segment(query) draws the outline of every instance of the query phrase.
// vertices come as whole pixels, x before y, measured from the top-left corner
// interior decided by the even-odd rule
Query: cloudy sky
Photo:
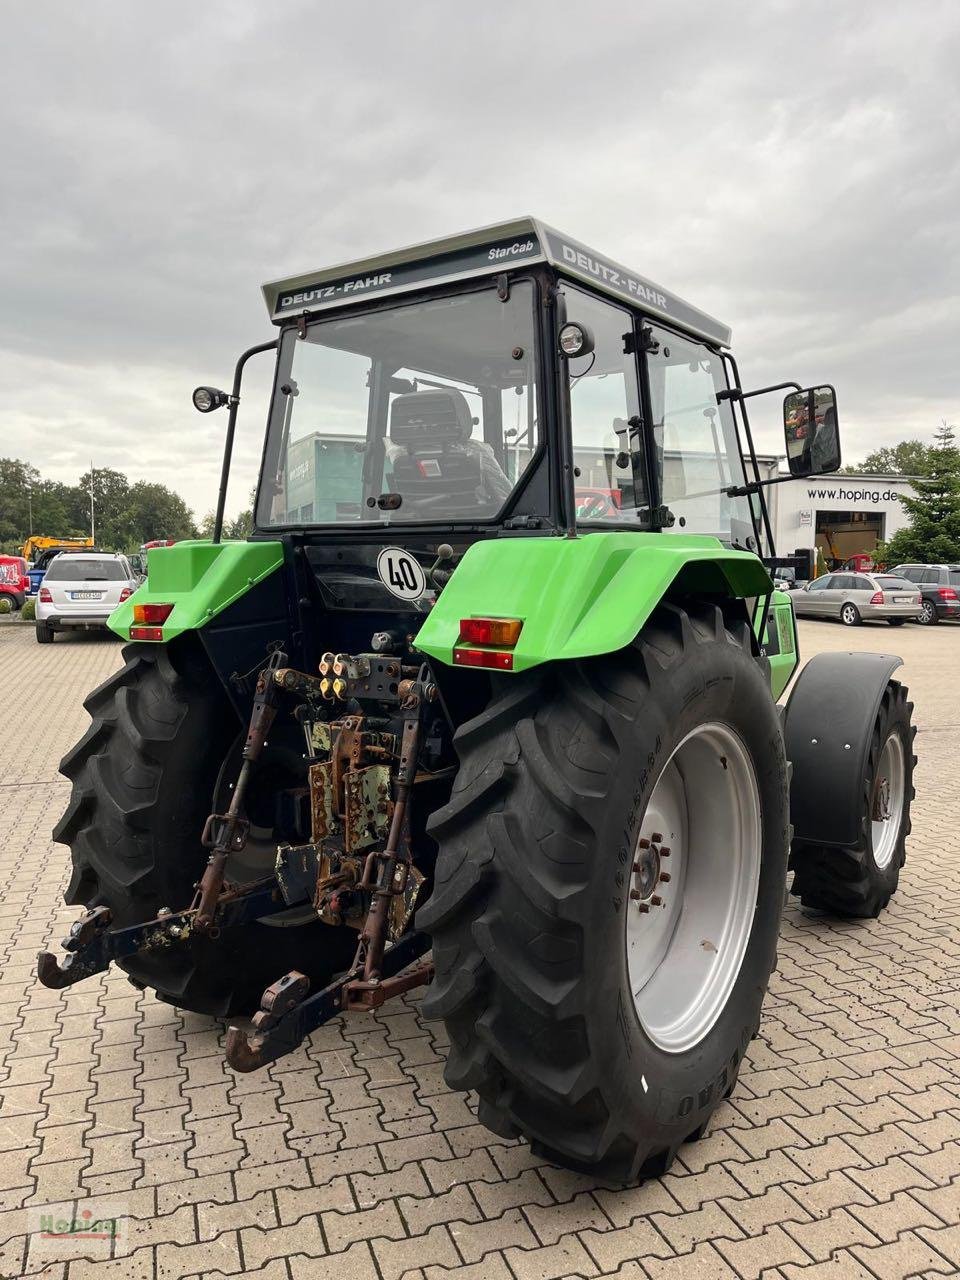
[[[960,10],[954,0],[725,3],[530,2],[261,2],[132,4],[118,0],[49,0],[33,5],[0,0],[4,36],[0,59],[0,453],[29,459],[46,475],[72,481],[93,462],[172,485],[200,514],[214,505],[224,415],[199,416],[189,402],[197,382],[227,383],[238,351],[272,336],[259,292],[260,282],[530,211],[728,321],[745,383],[831,380],[837,385],[846,458],[960,418]],[[239,508],[256,474],[266,400],[263,378],[249,380],[229,508]],[[761,445],[778,446],[778,402],[762,418]]]

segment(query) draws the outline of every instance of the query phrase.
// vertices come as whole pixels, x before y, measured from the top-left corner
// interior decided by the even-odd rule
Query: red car
[[[0,555],[0,596],[10,599],[15,610],[21,608],[28,593],[30,584],[26,571],[26,562],[23,557],[4,555]]]

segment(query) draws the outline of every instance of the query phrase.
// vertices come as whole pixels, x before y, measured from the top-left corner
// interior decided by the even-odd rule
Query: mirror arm
[[[732,387],[724,392],[717,392],[718,401],[725,399],[748,399],[752,396],[767,396],[772,392],[782,392],[782,390],[793,390],[800,393],[803,388],[799,383],[775,383],[770,387],[759,387],[753,392],[741,392],[740,387]]]
[[[770,486],[803,478],[791,475],[779,476],[764,480],[754,481],[742,486],[729,486],[724,491],[727,497],[736,497],[747,496],[758,493],[762,489]]]

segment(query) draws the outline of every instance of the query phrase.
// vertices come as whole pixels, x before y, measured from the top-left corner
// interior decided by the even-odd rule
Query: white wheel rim
[[[710,723],[697,727],[678,744],[658,778],[645,813],[634,852],[625,920],[628,977],[637,1018],[648,1037],[665,1052],[681,1053],[697,1045],[711,1029],[728,1001],[742,964],[754,919],[759,881],[762,842],[759,792],[752,762],[739,736],[725,724]]]
[[[905,783],[906,779],[905,752],[900,734],[895,730],[889,734],[880,757],[874,787],[871,808],[871,826],[873,857],[878,868],[883,869],[888,866],[898,845],[905,799]]]

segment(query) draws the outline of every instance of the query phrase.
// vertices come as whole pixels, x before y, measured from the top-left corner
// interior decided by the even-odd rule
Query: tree
[[[40,474],[33,466],[19,459],[2,458],[0,462],[0,544],[13,550],[18,541],[22,546],[24,531],[28,531],[28,494],[40,483]]]
[[[192,513],[181,498],[162,484],[140,481],[129,487],[125,506],[119,521],[124,535],[121,545],[132,548],[154,539],[169,539],[178,540],[194,537],[196,533]]]
[[[2,458],[0,462],[0,551],[17,555],[30,532],[60,536],[79,536],[89,530],[89,515],[79,514],[78,490],[56,481],[43,480],[36,468],[20,459]]]
[[[898,475],[911,477],[927,475],[929,469],[933,447],[919,440],[912,439],[903,441],[895,445],[883,447],[871,453],[860,463],[843,469],[846,474]]]
[[[929,464],[925,475],[915,481],[915,496],[900,498],[910,518],[910,524],[877,549],[879,556],[888,565],[909,561],[933,563],[960,560],[960,450],[955,443],[955,433],[944,421],[935,434],[935,443],[929,449]]]
[[[223,536],[225,540],[243,540],[247,538],[253,527],[253,511],[256,495],[256,487],[250,490],[249,500],[249,507],[232,519],[224,519]],[[203,517],[199,526],[199,537],[207,539],[212,538],[215,522],[215,511],[208,511]]]
[[[94,468],[92,475],[96,541],[98,546],[113,547],[126,545],[129,532],[124,518],[127,507],[130,487],[126,476],[109,468]],[[89,531],[90,511],[91,471],[83,474],[74,492],[81,520]]]
[[[42,479],[37,469],[21,459],[0,458],[0,553],[18,553],[31,530],[38,535],[58,537],[87,536],[90,532],[90,471],[82,476],[77,486]],[[92,472],[97,544],[106,550],[133,551],[145,541],[157,538],[181,539],[195,536],[193,515],[180,497],[161,483],[139,482],[131,485],[125,475],[109,468],[97,468]]]

